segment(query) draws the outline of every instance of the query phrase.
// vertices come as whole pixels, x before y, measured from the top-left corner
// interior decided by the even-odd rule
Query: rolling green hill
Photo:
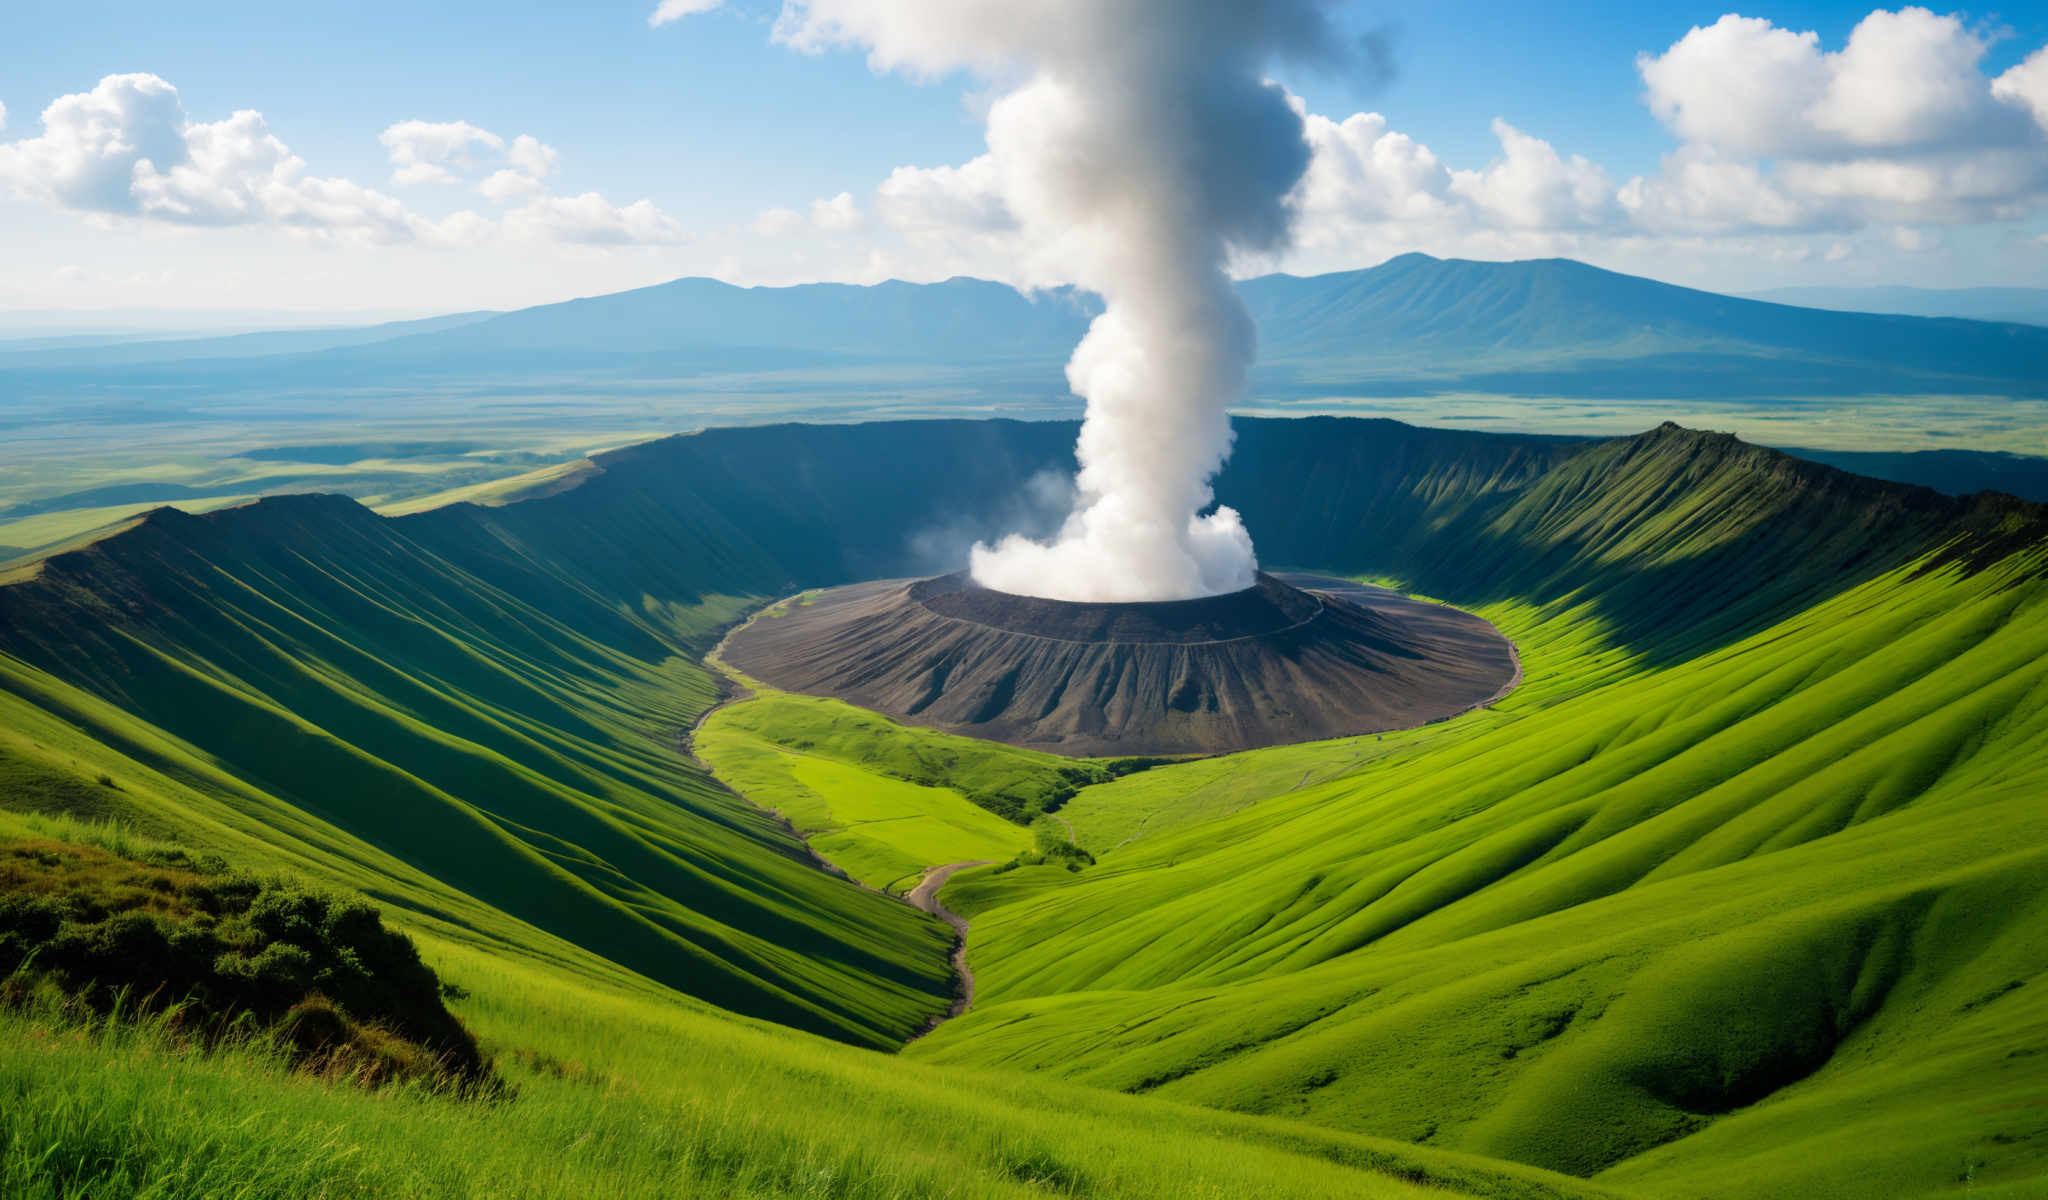
[[[524,1179],[535,1193],[867,1195],[1409,1194],[1417,1181],[1492,1196],[2029,1196],[2048,1175],[2048,627],[2048,542],[2038,507],[1887,484],[1675,426],[1607,442],[1487,435],[1323,419],[1245,422],[1218,497],[1246,512],[1265,563],[1372,577],[1480,611],[1520,645],[1526,682],[1499,706],[1418,730],[1169,765],[1084,787],[1058,810],[1095,863],[957,875],[947,904],[970,917],[975,1009],[887,1058],[951,997],[947,926],[815,868],[785,827],[683,758],[679,738],[719,695],[699,659],[743,611],[801,588],[939,568],[970,540],[1030,518],[1031,479],[1069,463],[1071,425],[942,422],[712,431],[596,456],[570,489],[489,509],[462,504],[392,519],[336,497],[284,497],[197,517],[165,510],[0,588],[0,835],[94,836],[80,816],[369,895],[470,998],[452,1003],[521,1092],[498,1111],[335,1091],[240,1050],[204,1058],[123,1029],[67,1041],[24,1014],[0,1015],[0,1180],[28,1179],[24,1147],[48,1147],[73,1181],[284,1195],[371,1187],[465,1195]],[[916,819],[930,791],[1049,785],[1056,761],[960,747],[856,712],[751,701],[712,718],[757,759],[796,751],[828,766],[794,778],[831,813],[864,797]],[[939,848],[891,837],[907,862]],[[251,1110],[291,1114],[254,1132]]]
[[[36,707],[127,756],[159,786],[215,821],[288,835],[374,896],[440,909],[449,890],[660,982],[726,1006],[868,1044],[889,1044],[919,1026],[948,990],[942,932],[911,912],[822,878],[773,822],[676,761],[675,738],[714,697],[713,684],[684,657],[745,601],[711,592],[628,612],[571,581],[515,568],[488,546],[464,560],[344,499],[299,496],[197,518],[162,509],[133,530],[47,562],[38,578],[0,592],[7,705]],[[451,917],[477,937],[506,936],[478,914]],[[7,755],[33,765],[48,754],[17,739]],[[423,536],[448,533],[416,518]]]

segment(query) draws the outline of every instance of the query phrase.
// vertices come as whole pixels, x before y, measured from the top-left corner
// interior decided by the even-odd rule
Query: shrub
[[[22,976],[49,980],[87,1009],[105,1013],[131,1007],[180,1007],[179,1026],[220,1036],[239,1020],[254,1019],[302,1067],[376,1084],[399,1078],[420,1078],[469,1090],[501,1087],[473,1037],[443,1003],[443,986],[407,936],[383,926],[379,912],[360,898],[311,890],[293,880],[229,872],[215,859],[192,860],[181,852],[157,853],[151,863],[91,848],[38,841],[0,847],[0,976],[18,980],[10,995],[26,996]]]

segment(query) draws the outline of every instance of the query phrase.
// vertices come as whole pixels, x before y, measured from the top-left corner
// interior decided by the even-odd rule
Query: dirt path
[[[988,864],[989,859],[959,862],[927,869],[920,883],[902,898],[905,902],[945,921],[956,932],[952,961],[957,980],[955,1001],[947,1013],[932,1018],[926,1027],[908,1040],[912,1041],[929,1033],[945,1021],[962,1015],[972,1004],[975,987],[974,978],[966,959],[966,936],[970,923],[941,904],[937,894],[951,876],[960,870]]]
[[[682,752],[709,775],[711,767],[694,752],[695,736],[703,725],[714,713],[727,706],[752,698],[754,692],[744,684],[742,677],[723,662],[721,655],[729,639],[766,613],[803,595],[799,592],[763,606],[727,631],[716,644],[699,661],[713,672],[721,693],[720,699],[700,713],[679,739]]]
[[[1049,818],[1056,822],[1064,828],[1070,845],[1078,845],[1076,832],[1072,825],[1063,817],[1053,813],[1045,813]]]
[[[799,592],[765,605],[731,629],[700,661],[717,675],[723,694],[718,702],[704,710],[678,738],[681,752],[703,771],[711,783],[761,811],[771,814],[804,850],[810,863],[819,869],[866,888],[816,852],[805,837],[780,813],[763,807],[724,783],[695,752],[695,735],[709,717],[722,708],[751,698],[754,694],[741,675],[723,661],[721,654],[729,638],[767,613],[806,594]],[[919,885],[897,899],[945,921],[956,933],[951,962],[956,975],[956,997],[948,1012],[932,1017],[925,1028],[908,1040],[913,1041],[969,1009],[974,995],[974,979],[966,961],[967,920],[943,907],[936,895],[956,871],[988,864],[989,860],[973,860],[926,868]],[[1075,830],[1062,818],[1054,817],[1066,830],[1072,843]]]

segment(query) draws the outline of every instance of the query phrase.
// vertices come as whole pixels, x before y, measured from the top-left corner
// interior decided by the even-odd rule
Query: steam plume
[[[1056,538],[1044,543],[1016,535],[972,550],[973,577],[998,590],[1067,600],[1138,601],[1186,598],[1249,587],[1256,565],[1251,539],[1233,509],[1214,510],[1210,481],[1231,452],[1228,406],[1243,395],[1256,348],[1256,331],[1225,270],[1233,253],[1278,251],[1290,232],[1286,197],[1309,163],[1300,116],[1262,72],[1273,58],[1328,58],[1336,44],[1323,15],[1327,0],[787,0],[777,35],[800,48],[851,42],[868,46],[875,67],[933,74],[967,67],[1009,87],[988,112],[988,144],[1006,199],[1044,261],[1040,267],[1101,294],[1107,305],[1067,365],[1069,383],[1088,403],[1078,446],[1078,502]]]

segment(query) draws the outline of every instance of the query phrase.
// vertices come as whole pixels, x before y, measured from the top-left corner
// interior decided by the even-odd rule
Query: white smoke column
[[[1256,566],[1251,539],[1233,509],[1200,515],[1214,501],[1210,481],[1231,452],[1228,407],[1243,396],[1256,348],[1256,331],[1225,270],[1233,253],[1276,252],[1288,239],[1287,197],[1309,161],[1301,118],[1263,71],[1274,58],[1330,58],[1335,45],[1318,0],[787,0],[777,37],[802,49],[852,42],[868,46],[875,67],[936,74],[965,67],[1014,86],[989,109],[988,142],[1006,200],[1033,244],[1038,268],[1102,294],[1106,307],[1067,365],[1069,383],[1088,403],[1077,449],[1079,501],[1051,543],[1014,536],[972,551],[973,578],[997,590],[1074,601],[1154,601],[1215,594],[1251,586]]]

